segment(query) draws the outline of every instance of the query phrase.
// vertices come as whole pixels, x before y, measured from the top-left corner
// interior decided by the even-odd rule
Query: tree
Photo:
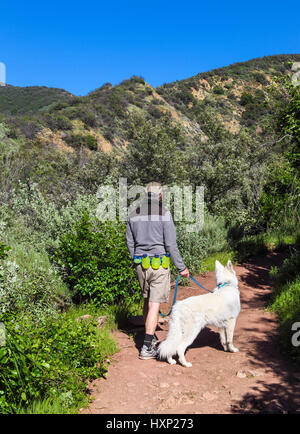
[[[279,126],[282,130],[282,131],[291,136],[291,147],[288,152],[287,156],[289,160],[294,167],[298,169],[298,174],[299,176],[300,162],[300,85],[296,87],[289,83],[285,82],[286,87],[290,98],[289,102],[285,108],[281,111],[279,118]]]
[[[280,112],[278,118],[278,128],[281,134],[290,136],[290,144],[286,152],[271,163],[268,170],[269,178],[265,186],[264,191],[261,197],[262,212],[265,220],[268,226],[274,226],[279,225],[284,221],[291,220],[295,225],[299,223],[300,187],[300,91],[300,87],[295,87],[284,78],[282,83],[288,95],[289,100],[286,106]]]
[[[174,124],[169,116],[165,115],[157,120],[148,120],[140,115],[134,115],[131,120],[128,135],[129,143],[127,147],[121,163],[121,173],[127,178],[129,182],[136,182],[144,184],[154,180],[166,184],[182,181],[185,177],[186,171],[186,159],[184,151],[186,145],[184,136],[180,127]]]

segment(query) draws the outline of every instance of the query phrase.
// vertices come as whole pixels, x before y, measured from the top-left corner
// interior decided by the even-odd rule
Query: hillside
[[[133,77],[114,86],[108,83],[84,96],[76,97],[63,90],[44,87],[28,87],[24,88],[9,86],[0,88],[0,111],[9,125],[15,137],[22,135],[29,139],[38,138],[47,145],[55,145],[60,148],[71,151],[83,146],[92,150],[102,150],[107,152],[114,148],[123,148],[128,142],[128,132],[133,114],[140,115],[154,123],[168,113],[173,123],[178,125],[187,139],[187,143],[217,141],[231,138],[238,135],[242,129],[247,129],[249,134],[267,139],[273,136],[273,111],[284,102],[285,98],[276,81],[276,77],[291,74],[291,64],[300,60],[300,54],[270,56],[256,59],[201,73],[191,78],[163,85],[155,89],[140,77]]]
[[[62,102],[70,102],[74,97],[73,95],[63,89],[51,88],[44,86],[37,86],[19,87],[8,85],[0,87],[0,113],[6,115],[24,115],[30,113],[34,113],[41,110],[46,111],[50,109],[53,103]]]
[[[2,196],[6,202],[19,183],[36,183],[43,192],[62,204],[77,197],[78,192],[94,194],[100,183],[106,182],[107,177],[117,183],[120,176],[126,177],[129,183],[144,184],[155,179],[167,185],[186,182],[194,186],[204,185],[206,203],[210,212],[239,221],[246,230],[257,231],[267,220],[278,219],[279,215],[297,211],[298,185],[293,178],[298,157],[293,145],[293,136],[297,136],[297,95],[289,110],[292,115],[285,118],[285,125],[280,125],[279,119],[283,108],[287,108],[292,98],[286,84],[282,83],[281,77],[291,78],[291,65],[300,59],[300,54],[270,56],[202,73],[190,78],[154,88],[140,77],[134,76],[114,86],[108,83],[84,96],[78,97],[62,90],[43,87],[16,88],[9,86],[0,90],[0,128],[2,132],[0,161],[2,170]],[[281,192],[281,199],[275,207],[272,197],[274,192]],[[294,119],[295,125],[288,123]]]
[[[284,75],[291,75],[291,64],[300,60],[300,55],[278,55],[254,59],[247,62],[238,63],[225,67],[202,73],[188,79],[164,85],[156,90],[168,103],[173,105],[177,111],[181,112],[193,121],[199,123],[205,131],[210,122],[218,123],[233,134],[238,134],[243,127],[251,128],[261,134],[268,132],[268,119],[272,113],[276,104],[280,104],[283,96],[277,86],[276,77]]]

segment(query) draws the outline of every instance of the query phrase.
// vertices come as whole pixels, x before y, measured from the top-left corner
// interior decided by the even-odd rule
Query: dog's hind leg
[[[192,367],[192,363],[186,361],[185,356],[185,352],[188,346],[189,346],[193,343],[199,332],[198,328],[194,328],[193,332],[190,335],[188,340],[187,338],[178,346],[177,351],[179,361],[183,366],[188,367]]]
[[[187,347],[186,343],[182,344],[178,347],[177,351],[179,359],[179,361],[183,366],[188,367],[192,367],[192,363],[186,361],[185,356],[185,351]]]
[[[224,351],[228,351],[228,347],[226,335],[226,329],[224,327],[220,327],[219,330],[220,340],[222,345],[224,349]]]
[[[226,328],[226,332],[227,340],[228,351],[233,352],[237,352],[239,351],[238,348],[234,347],[233,342],[233,338],[234,330],[236,322],[236,318],[230,318],[228,324]]]
[[[183,366],[188,367],[192,367],[192,363],[186,361],[185,356],[185,352],[188,346],[190,346],[194,341],[198,335],[205,325],[204,319],[200,318],[198,318],[195,322],[195,318],[191,318],[190,324],[187,324],[183,333],[183,337],[182,342],[178,345],[177,349],[177,353],[179,358],[179,361]]]

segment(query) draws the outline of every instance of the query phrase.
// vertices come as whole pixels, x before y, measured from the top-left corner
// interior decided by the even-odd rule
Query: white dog
[[[160,359],[166,359],[171,364],[177,363],[171,356],[178,354],[180,363],[187,368],[193,365],[186,361],[184,354],[187,347],[191,345],[201,330],[207,325],[218,327],[220,336],[221,343],[225,351],[236,352],[239,350],[233,346],[233,336],[236,320],[240,310],[240,301],[237,277],[230,260],[225,267],[219,261],[215,261],[215,267],[217,286],[213,292],[198,296],[193,296],[178,302],[174,305],[171,314],[168,336],[158,347],[158,355]]]

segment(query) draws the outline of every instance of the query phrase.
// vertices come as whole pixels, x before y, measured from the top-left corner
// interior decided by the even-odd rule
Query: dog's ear
[[[221,272],[224,270],[224,266],[217,260],[215,262],[215,271],[218,272],[218,271]]]
[[[235,273],[232,263],[229,259],[226,266],[227,270],[228,268],[231,272]]]

